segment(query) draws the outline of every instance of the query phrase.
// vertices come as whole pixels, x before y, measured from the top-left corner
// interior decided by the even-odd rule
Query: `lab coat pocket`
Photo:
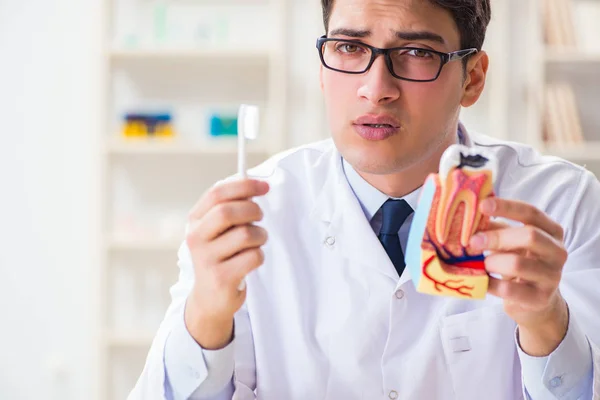
[[[478,308],[458,314],[446,316],[442,319],[440,332],[447,368],[452,381],[456,399],[463,400],[478,400],[482,399],[493,400],[522,399],[520,365],[516,349],[515,334],[515,323],[504,313],[502,304]]]

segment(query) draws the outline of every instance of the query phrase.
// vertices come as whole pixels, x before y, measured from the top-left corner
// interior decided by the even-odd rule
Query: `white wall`
[[[0,399],[90,399],[93,382],[91,373],[95,367],[93,343],[97,325],[94,293],[96,212],[96,145],[99,105],[99,45],[100,41],[99,0],[0,0],[0,163],[0,369]]]

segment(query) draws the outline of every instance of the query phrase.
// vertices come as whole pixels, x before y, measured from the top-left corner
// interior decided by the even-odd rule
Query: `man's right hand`
[[[188,230],[186,241],[190,251],[195,271],[195,283],[186,303],[185,314],[186,327],[192,336],[203,349],[212,350],[223,348],[232,340],[234,315],[245,302],[246,290],[240,291],[239,287],[247,274],[262,265],[265,256],[261,248],[267,241],[267,231],[253,224],[263,219],[262,209],[250,198],[265,195],[269,190],[268,183],[250,179],[245,180],[229,182],[214,187],[205,193],[190,213]]]

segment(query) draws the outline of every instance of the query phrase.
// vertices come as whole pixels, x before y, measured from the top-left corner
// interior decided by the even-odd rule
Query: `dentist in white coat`
[[[190,213],[186,239],[179,251],[180,280],[172,287],[172,303],[152,345],[143,371],[129,399],[350,400],[393,399],[422,400],[599,399],[600,383],[600,183],[589,171],[560,159],[542,156],[529,147],[468,132],[458,121],[460,109],[475,104],[484,88],[489,58],[481,48],[491,13],[489,0],[322,0],[326,32],[316,45],[322,60],[321,81],[333,138],[278,155],[251,171],[252,180],[226,179],[204,194]],[[505,279],[492,278],[486,300],[472,301],[417,294],[402,257],[421,186],[429,173],[436,172],[444,149],[457,141],[492,152],[499,160],[500,169],[495,186],[496,199],[482,204],[481,212],[515,222],[497,227],[473,238],[471,247],[492,251],[485,264],[488,272]],[[246,290],[237,290],[245,278]]]

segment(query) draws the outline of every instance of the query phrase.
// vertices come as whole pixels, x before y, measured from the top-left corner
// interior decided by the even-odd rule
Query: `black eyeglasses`
[[[383,55],[389,71],[395,78],[415,82],[428,82],[435,81],[439,76],[444,65],[452,61],[460,60],[479,51],[475,48],[467,49],[446,53],[424,48],[412,47],[400,47],[384,49],[371,46],[356,40],[349,40],[330,38],[323,36],[317,40],[317,47],[322,63],[326,68],[336,71],[351,74],[362,74],[369,70],[377,57]]]

